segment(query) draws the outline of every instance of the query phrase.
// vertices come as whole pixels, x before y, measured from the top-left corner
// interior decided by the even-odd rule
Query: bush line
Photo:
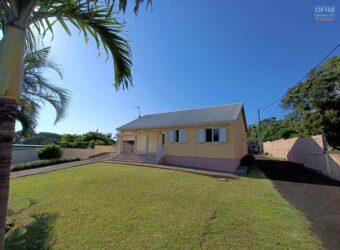
[[[58,164],[69,162],[78,161],[81,159],[79,157],[75,157],[75,158],[56,159],[42,160],[33,161],[26,163],[24,163],[16,164],[11,167],[11,171],[18,171],[23,170],[36,168],[41,167]]]

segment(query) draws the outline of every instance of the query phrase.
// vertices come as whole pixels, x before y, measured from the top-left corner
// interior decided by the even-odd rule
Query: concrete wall
[[[334,179],[340,181],[340,152],[331,152],[333,153],[328,153],[326,158],[328,166],[328,176],[329,176]]]
[[[117,152],[117,148],[115,145],[111,146],[102,146],[96,145],[94,149],[86,149],[68,148],[64,148],[62,149],[63,153],[62,157],[65,158],[71,158],[78,157],[81,159],[87,159],[92,155],[102,153],[112,153]],[[37,151],[41,148],[37,148],[33,147],[28,150],[13,150],[12,156],[12,160],[11,165],[12,165],[20,163],[24,163],[32,161],[39,160]]]
[[[303,164],[307,167],[313,169],[322,173],[334,179],[340,180],[340,154],[331,152],[332,153],[326,153],[327,147],[327,143],[324,135],[316,135],[318,136],[307,137],[305,138],[297,137],[285,140],[286,139],[281,139],[276,141],[266,142],[263,143],[263,147],[264,153],[287,160]]]
[[[116,153],[117,151],[117,146],[115,145],[108,146],[104,145],[95,145],[94,152],[95,154],[102,153]]]
[[[82,159],[88,159],[90,156],[102,153],[113,153],[117,152],[117,148],[115,145],[111,146],[100,145],[96,145],[94,149],[87,149],[67,148],[63,148],[63,158],[69,158],[78,157]]]
[[[63,153],[62,157],[65,158],[71,158],[78,157],[83,160],[89,158],[89,156],[93,155],[95,151],[93,150],[95,149],[87,149],[69,148],[64,148],[62,149]]]
[[[13,151],[12,154],[12,158],[11,165],[22,163],[30,162],[31,161],[39,160],[37,152],[37,150],[33,149],[32,150],[18,151]]]

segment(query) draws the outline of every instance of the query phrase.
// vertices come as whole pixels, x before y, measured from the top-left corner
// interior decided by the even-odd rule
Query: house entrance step
[[[113,161],[122,162],[143,163],[148,164],[156,164],[156,155],[152,154],[134,154],[120,153],[115,155],[109,160]]]

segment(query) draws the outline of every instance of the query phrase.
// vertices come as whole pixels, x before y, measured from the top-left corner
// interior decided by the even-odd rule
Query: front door
[[[123,143],[123,153],[127,153],[129,154],[134,152],[134,141],[132,140],[124,140]]]
[[[147,139],[146,134],[142,134],[137,136],[137,153],[144,154],[146,153],[146,147]]]

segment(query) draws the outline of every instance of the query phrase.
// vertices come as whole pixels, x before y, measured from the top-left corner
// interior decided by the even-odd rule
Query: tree
[[[320,66],[309,73],[307,80],[289,89],[282,101],[280,106],[292,112],[285,118],[295,130],[297,130],[298,134],[304,136],[310,136],[319,134],[325,132],[328,141],[331,146],[336,147],[340,146],[340,63],[340,57],[338,56],[330,59]]]
[[[98,132],[89,132],[82,135],[68,134],[62,135],[58,142],[59,145],[64,148],[87,148],[91,147],[92,148],[96,145],[113,145],[115,141],[111,138],[111,134],[105,134]]]
[[[58,142],[61,137],[61,135],[54,133],[45,132],[42,132],[38,133],[34,133],[33,135],[26,137],[25,138],[15,142],[15,143],[19,143],[29,145],[39,145],[54,144]]]
[[[270,117],[261,121],[261,136],[263,141],[270,141],[277,140],[282,138],[286,139],[296,135],[296,131],[284,120],[278,120],[274,117]],[[258,124],[254,124],[249,126],[249,138],[253,139],[257,139],[259,138],[258,131]]]
[[[17,118],[22,126],[22,130],[16,135],[22,139],[26,136],[34,134],[34,130],[37,124],[37,119],[41,108],[46,102],[50,103],[56,112],[56,116],[55,123],[56,123],[65,117],[66,111],[69,101],[69,91],[51,84],[44,76],[44,72],[47,70],[52,70],[58,74],[61,79],[62,75],[60,69],[48,58],[50,50],[49,47],[30,52],[26,52],[24,58],[24,71],[23,84],[21,96],[18,102],[18,114]]]
[[[54,23],[59,23],[69,35],[71,33],[68,25],[73,25],[83,33],[86,43],[91,36],[95,41],[98,48],[103,47],[107,54],[109,53],[113,56],[115,79],[114,85],[118,91],[119,87],[127,88],[132,83],[131,68],[132,63],[130,49],[128,42],[121,35],[123,26],[114,16],[114,0],[0,0],[0,25],[3,35],[0,48],[0,165],[0,247],[2,250],[5,230],[6,214],[9,189],[9,183],[10,165],[14,132],[15,122],[17,115],[17,101],[21,95],[21,91],[23,75],[23,57],[25,45],[28,49],[33,50],[36,44],[36,35],[33,30],[33,27],[38,35],[43,37],[47,32],[53,32]],[[125,11],[127,0],[118,0],[118,9]],[[137,13],[141,0],[135,0],[135,12]],[[148,0],[148,4],[152,1]]]

